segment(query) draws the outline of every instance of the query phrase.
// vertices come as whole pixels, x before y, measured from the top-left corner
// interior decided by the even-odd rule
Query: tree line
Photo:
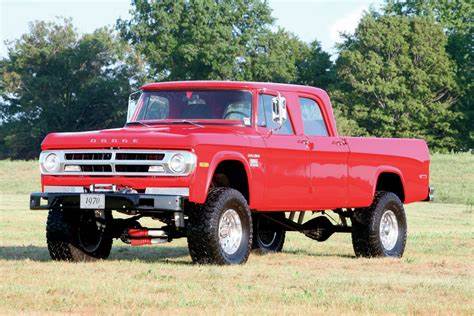
[[[473,66],[473,2],[465,0],[387,0],[381,10],[366,12],[353,34],[345,34],[333,62],[330,54],[324,51],[317,40],[308,44],[284,29],[276,26],[268,2],[259,0],[168,0],[157,1],[133,0],[129,19],[119,19],[113,28],[101,28],[90,34],[79,35],[69,18],[52,22],[37,21],[31,24],[28,32],[8,44],[8,55],[0,60],[0,158],[27,159],[37,157],[42,139],[47,133],[55,131],[79,131],[122,126],[126,116],[127,96],[145,82],[177,80],[236,80],[281,82],[316,86],[327,90],[332,99],[340,133],[344,135],[390,137],[417,137],[426,139],[432,151],[463,151],[474,147]]]

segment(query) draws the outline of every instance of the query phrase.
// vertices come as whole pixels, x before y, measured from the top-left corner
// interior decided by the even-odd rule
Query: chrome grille
[[[116,160],[148,160],[161,161],[166,156],[162,153],[124,153],[118,152],[116,155]]]
[[[112,172],[112,167],[109,165],[79,165],[81,169],[82,172]]]
[[[186,176],[193,170],[196,164],[196,159],[195,155],[188,151],[155,150],[98,149],[100,150],[55,150],[43,152],[39,160],[41,165],[41,159],[51,151],[58,155],[60,162],[60,166],[59,171],[47,174],[60,175],[75,175],[108,176],[124,175],[125,176]],[[172,156],[179,153],[186,157],[187,165],[186,172],[178,174],[174,173],[169,167],[169,162]],[[148,171],[151,166],[153,166],[152,172]]]
[[[65,159],[68,160],[109,160],[113,157],[111,153],[102,153],[92,152],[90,153],[66,153],[65,155]]]

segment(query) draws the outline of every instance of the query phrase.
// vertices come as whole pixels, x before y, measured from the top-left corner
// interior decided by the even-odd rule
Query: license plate
[[[80,208],[83,209],[105,209],[105,195],[103,194],[81,194],[80,197]]]

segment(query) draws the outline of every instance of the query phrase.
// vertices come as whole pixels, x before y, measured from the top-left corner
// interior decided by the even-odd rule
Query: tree
[[[130,80],[138,81],[136,74],[140,73],[132,60],[132,54],[106,28],[100,29],[91,34],[79,36],[73,27],[69,19],[61,23],[36,22],[30,25],[30,31],[9,45],[8,56],[0,61],[0,76],[2,83],[0,87],[1,117],[0,135],[3,139],[2,154],[12,158],[34,158],[40,150],[40,143],[48,132],[88,130],[98,128],[118,126],[124,122],[125,118],[127,96],[131,91]],[[125,63],[126,58],[130,59]]]
[[[313,41],[303,49],[302,57],[297,63],[297,82],[300,84],[313,86],[322,88],[327,90],[329,86],[335,82],[334,65],[330,58],[331,58],[330,54],[323,51],[319,41]]]
[[[300,41],[293,35],[281,29],[275,31],[271,28],[273,21],[271,10],[265,1],[257,0],[198,0],[159,1],[133,0],[130,20],[118,20],[117,27],[122,37],[137,49],[142,54],[149,65],[151,76],[157,81],[174,80],[217,80],[240,80],[293,82],[297,80],[297,63],[301,50],[306,48],[304,43]]]
[[[454,78],[454,67],[445,50],[446,38],[441,27],[429,18],[380,15],[373,12],[362,18],[353,36],[346,36],[344,43],[340,47],[340,52],[336,64],[338,79],[337,91],[333,95],[335,102],[342,111],[344,116],[354,120],[371,135],[382,137],[418,137],[426,139],[432,149],[439,150],[453,149],[456,145],[456,132],[452,126],[459,115],[452,108],[456,86]]]
[[[474,45],[474,1],[465,0],[388,0],[384,9],[387,14],[406,16],[421,16],[433,18],[442,25],[444,30],[448,37],[446,45],[446,50],[456,64],[456,80],[458,85],[457,98],[454,108],[463,114],[460,120],[456,122],[457,127],[461,132],[461,149],[474,148],[474,61],[473,57]]]

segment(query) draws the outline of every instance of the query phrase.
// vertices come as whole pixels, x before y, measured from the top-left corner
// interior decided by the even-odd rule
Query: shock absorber
[[[137,246],[150,245],[163,243],[167,242],[167,239],[159,238],[143,238],[139,239],[130,239],[130,245],[133,246]]]
[[[168,241],[168,235],[164,230],[160,229],[136,228],[130,228],[127,232],[127,238],[131,245],[134,246],[150,245],[155,244],[163,243]]]

